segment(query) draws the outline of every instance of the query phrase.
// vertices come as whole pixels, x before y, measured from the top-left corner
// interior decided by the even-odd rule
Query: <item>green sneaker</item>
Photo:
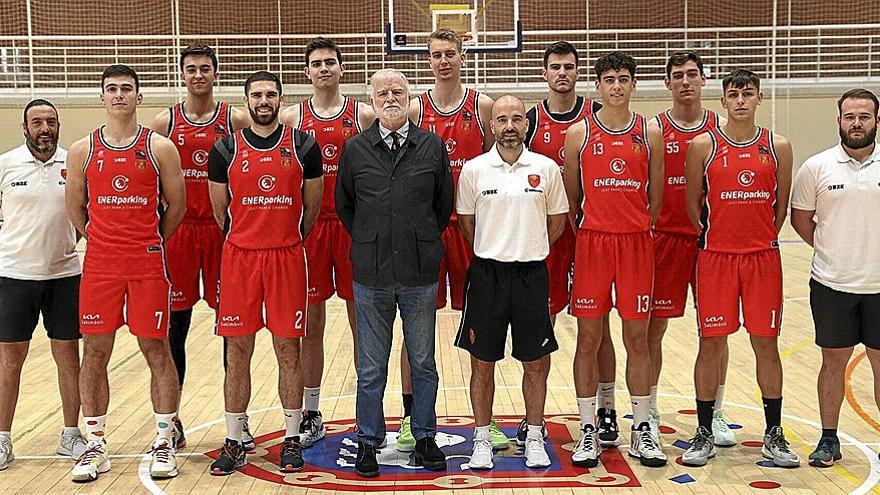
[[[489,429],[492,448],[496,450],[502,450],[508,448],[510,440],[508,438],[498,426],[495,419],[491,419],[490,422]]]
[[[842,459],[840,448],[840,443],[838,439],[833,437],[822,437],[818,443],[817,447],[809,456],[809,465],[822,468],[833,466],[834,461]]]
[[[399,434],[397,440],[396,449],[401,452],[413,452],[415,449],[416,441],[412,434],[410,423],[411,419],[408,415],[400,421]]]

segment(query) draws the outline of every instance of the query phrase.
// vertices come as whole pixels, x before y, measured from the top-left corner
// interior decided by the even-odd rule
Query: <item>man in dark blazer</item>
[[[435,405],[439,379],[434,360],[437,276],[444,252],[440,237],[449,220],[453,206],[453,184],[445,144],[435,135],[408,122],[407,111],[410,97],[407,78],[397,70],[383,69],[371,77],[372,104],[378,119],[370,128],[346,141],[340,160],[335,194],[336,208],[342,222],[352,237],[351,257],[358,338],[358,379],[356,412],[359,446],[356,468],[358,475],[370,477],[380,474],[375,450],[385,439],[383,400],[396,311],[400,310],[414,386],[413,434],[416,439],[415,461],[430,470],[446,469],[445,456],[435,443],[436,420]]]

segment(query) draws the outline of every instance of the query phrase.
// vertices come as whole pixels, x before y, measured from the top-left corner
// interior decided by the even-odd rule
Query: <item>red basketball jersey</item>
[[[438,135],[444,141],[449,158],[454,184],[457,185],[461,170],[465,162],[483,153],[484,132],[479,114],[479,93],[471,89],[466,89],[464,97],[459,107],[450,112],[441,112],[433,102],[430,91],[419,95],[420,115],[417,125]]]
[[[564,143],[566,131],[573,124],[581,120],[592,113],[592,101],[586,97],[580,100],[582,105],[572,120],[564,121],[558,120],[551,115],[548,109],[548,103],[546,99],[535,105],[536,122],[534,123],[535,131],[530,142],[526,143],[531,151],[542,154],[554,160],[562,171],[564,167]]]
[[[134,279],[163,276],[165,272],[164,255],[161,236],[159,231],[160,213],[160,185],[158,164],[152,154],[150,140],[153,131],[139,126],[136,137],[129,145],[121,147],[112,146],[104,141],[101,127],[91,133],[89,154],[84,164],[84,172],[87,186],[88,216],[86,231],[88,238],[83,272],[118,279]]]
[[[361,131],[358,119],[358,102],[351,98],[345,97],[341,110],[336,115],[327,118],[319,116],[312,107],[310,98],[300,102],[300,121],[298,127],[301,131],[312,136],[320,148],[322,157],[324,186],[321,210],[321,216],[336,217],[335,202],[335,187],[340,153],[344,142],[348,139]]]
[[[656,120],[661,130],[665,147],[664,154],[665,171],[663,204],[660,216],[654,226],[655,230],[676,234],[699,236],[699,230],[694,227],[687,214],[686,200],[685,161],[687,149],[693,138],[705,132],[716,129],[720,123],[717,113],[705,109],[702,122],[694,128],[684,128],[675,123],[668,110],[656,116]]]
[[[710,131],[712,146],[704,173],[706,196],[701,219],[702,231],[699,243],[700,248],[711,251],[738,253],[754,252],[778,247],[775,219],[775,209],[777,187],[776,176],[778,161],[773,144],[773,132],[759,127],[755,138],[746,143],[735,143],[726,136],[720,128]]]
[[[580,154],[580,174],[583,193],[582,216],[579,220],[579,229],[613,233],[632,233],[649,231],[651,218],[648,206],[647,186],[649,174],[650,149],[648,144],[646,118],[633,112],[631,124],[625,130],[613,131],[605,128],[594,115],[587,115],[584,120],[587,126],[587,136]]]
[[[283,125],[281,140],[272,149],[259,149],[249,144],[241,129],[233,135],[235,154],[228,168],[228,186],[231,198],[229,206],[230,228],[226,240],[241,249],[266,249],[295,246],[303,241],[301,228],[304,214],[302,190],[304,185],[303,166],[295,148],[294,135],[295,129]]]
[[[217,140],[228,136],[231,132],[231,107],[226,103],[218,102],[214,115],[207,122],[199,123],[191,121],[186,117],[182,102],[170,108],[171,120],[169,126],[169,137],[177,148],[179,154],[186,187],[187,209],[183,222],[209,224],[215,223],[208,190],[208,159],[211,149]]]

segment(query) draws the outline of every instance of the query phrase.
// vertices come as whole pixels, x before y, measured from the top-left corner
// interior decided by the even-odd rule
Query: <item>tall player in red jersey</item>
[[[214,98],[214,85],[218,76],[218,60],[213,49],[204,45],[192,45],[182,50],[180,56],[181,75],[187,90],[186,100],[160,112],[149,125],[151,129],[171,139],[179,153],[186,187],[187,211],[180,226],[165,244],[169,274],[172,285],[171,314],[169,322],[169,344],[177,371],[181,395],[186,371],[186,341],[191,321],[193,307],[202,297],[211,308],[216,310],[220,260],[223,236],[214,219],[208,192],[207,177],[207,162],[210,151],[217,140],[249,125],[249,116],[244,112]],[[183,426],[178,419],[177,424],[177,448],[184,447]],[[199,288],[200,278],[204,289],[203,295]]]
[[[564,172],[564,142],[567,129],[573,124],[598,111],[603,106],[599,102],[577,95],[575,88],[579,76],[577,51],[571,44],[565,41],[551,43],[544,51],[542,76],[549,86],[548,98],[541,101],[527,112],[528,126],[525,144],[533,151],[551,157]],[[571,225],[566,225],[564,232],[551,246],[550,254],[546,261],[549,275],[551,320],[555,323],[557,314],[569,304],[569,277],[574,255],[575,236]],[[616,435],[617,428],[614,398],[616,366],[616,358],[610,335],[609,323],[607,317],[603,323],[602,343],[598,352],[599,366],[598,400],[599,404],[599,430],[607,429],[606,435]],[[525,423],[521,422],[516,441],[524,444],[526,436]]]
[[[177,152],[169,139],[138,125],[136,109],[142,100],[137,74],[126,65],[111,65],[102,74],[102,101],[106,111],[106,123],[71,146],[68,158],[66,193],[67,208],[73,224],[87,240],[80,294],[80,326],[84,344],[80,389],[88,446],[73,467],[73,481],[91,481],[111,468],[104,435],[109,396],[107,368],[118,328],[126,324],[135,337],[151,371],[151,398],[156,418],[157,436],[152,448],[151,476],[160,478],[177,476],[174,435],[179,393],[177,375],[167,340],[170,305],[170,284],[166,274],[164,239],[170,237],[181,221],[186,209],[185,188]]]
[[[375,116],[371,108],[341,94],[340,83],[344,70],[341,51],[333,40],[319,36],[308,43],[305,54],[305,72],[313,87],[313,96],[281,112],[280,122],[314,137],[321,151],[324,184],[321,210],[317,222],[305,242],[308,267],[308,334],[302,339],[302,359],[304,394],[303,419],[301,425],[301,442],[305,449],[326,435],[319,407],[321,382],[324,363],[324,331],[326,319],[326,301],[335,293],[346,302],[346,310],[353,339],[356,359],[356,332],[352,286],[352,271],[349,255],[351,239],[338,217],[335,208],[334,192],[340,153],[346,140],[372,124]]]
[[[762,454],[777,466],[790,467],[799,465],[798,456],[790,450],[780,425],[781,417],[783,374],[778,345],[782,315],[782,269],[777,235],[785,221],[791,184],[792,148],[787,138],[755,125],[755,115],[762,98],[758,76],[748,70],[735,70],[723,78],[722,104],[727,112],[727,123],[693,139],[686,157],[686,192],[687,210],[693,225],[701,227],[696,272],[696,297],[700,347],[694,371],[699,426],[681,460],[687,465],[705,465],[715,454],[711,429],[715,395],[719,380],[717,363],[726,347],[727,336],[738,331],[741,320],[748,331],[756,359],[757,380],[762,393],[766,426]]]
[[[623,339],[627,353],[626,372],[633,410],[633,423],[629,455],[639,459],[642,465],[653,467],[665,465],[666,457],[649,427],[650,361],[647,355],[647,330],[653,284],[653,244],[649,230],[659,213],[662,202],[663,156],[661,152],[662,140],[658,129],[648,127],[647,119],[629,110],[630,97],[635,88],[636,65],[633,58],[620,52],[614,52],[598,59],[595,68],[597,90],[602,97],[603,109],[570,127],[566,135],[564,178],[571,208],[571,217],[577,228],[570,311],[578,320],[578,341],[574,364],[575,385],[582,426],[581,437],[572,455],[573,464],[592,468],[598,464],[599,439],[595,423],[595,415],[598,372],[596,361],[602,334],[602,321],[612,307],[612,285],[615,293],[614,304],[622,321]]]
[[[311,136],[278,122],[282,99],[282,87],[277,75],[259,70],[245,81],[245,99],[253,124],[216,143],[209,158],[210,196],[217,224],[228,228],[223,247],[216,332],[227,340],[227,361],[224,389],[227,437],[219,458],[210,465],[212,475],[228,475],[246,463],[242,434],[251,392],[250,369],[256,334],[264,326],[271,332],[279,370],[279,392],[287,431],[280,452],[280,471],[291,472],[303,469],[300,436],[303,396],[300,339],[307,334],[307,271],[303,242],[318,217],[323,187],[320,149]]]
[[[665,85],[672,92],[672,107],[656,116],[650,123],[659,127],[664,139],[664,192],[661,213],[654,227],[655,277],[652,310],[648,333],[652,370],[650,409],[651,426],[655,436],[659,435],[660,415],[657,403],[657,389],[662,366],[662,341],[670,318],[678,318],[684,315],[688,286],[694,286],[699,229],[695,229],[688,216],[685,199],[685,158],[690,142],[698,135],[715,129],[726,120],[702,106],[701,91],[706,81],[701,58],[693,51],[676,52],[667,60]],[[721,408],[726,378],[728,353],[726,347],[718,363],[720,383],[716,397],[716,409],[713,418],[712,429],[716,445],[729,446],[736,444],[736,437],[724,419]]]

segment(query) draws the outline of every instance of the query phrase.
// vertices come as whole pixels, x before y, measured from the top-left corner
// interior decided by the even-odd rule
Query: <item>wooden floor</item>
[[[739,425],[737,446],[719,450],[717,458],[705,468],[687,468],[672,461],[683,452],[674,442],[687,440],[695,426],[692,369],[697,349],[693,311],[672,322],[666,338],[665,361],[660,387],[664,448],[671,460],[666,468],[647,470],[626,456],[626,447],[604,452],[601,465],[592,471],[572,469],[568,457],[578,427],[572,377],[575,321],[563,314],[556,326],[561,349],[554,354],[547,402],[550,436],[556,464],[546,471],[527,472],[514,446],[499,455],[497,471],[483,475],[459,468],[462,459],[450,460],[450,469],[440,477],[404,467],[383,467],[383,476],[367,484],[353,476],[351,444],[356,382],[343,303],[334,298],[328,305],[326,365],[322,393],[322,410],[331,434],[306,454],[306,471],[282,479],[272,468],[283,423],[278,406],[274,360],[267,332],[260,333],[255,358],[251,423],[259,444],[245,472],[216,478],[207,473],[211,452],[220,446],[226,430],[223,421],[221,341],[211,333],[212,314],[203,303],[197,306],[188,344],[189,370],[180,414],[187,427],[188,446],[179,453],[180,477],[154,484],[145,473],[144,454],[155,433],[149,395],[149,374],[132,336],[121,329],[110,367],[111,400],[107,427],[113,468],[94,483],[79,486],[69,481],[70,460],[53,455],[62,422],[55,373],[45,334],[38,332],[25,368],[13,432],[17,459],[0,476],[0,493],[301,493],[368,491],[430,492],[451,487],[471,493],[512,494],[519,493],[570,494],[585,492],[618,493],[880,493],[877,483],[880,478],[880,426],[872,395],[870,367],[866,359],[856,359],[850,369],[840,425],[844,459],[833,468],[821,470],[805,465],[791,470],[761,466],[760,450],[751,443],[761,439],[763,419],[748,338],[742,331],[731,338],[730,368],[725,403],[728,420]],[[785,373],[783,422],[794,449],[805,459],[819,436],[816,380],[821,355],[814,344],[807,285],[811,250],[787,230],[783,236],[786,305],[780,346]],[[438,314],[437,349],[441,383],[436,411],[450,451],[469,453],[471,415],[466,387],[469,376],[466,355],[452,346],[459,315],[447,308]],[[495,413],[509,432],[525,409],[519,389],[521,368],[509,358],[498,367]],[[401,414],[399,371],[395,362],[389,378],[385,408],[386,417],[395,418]],[[618,358],[618,410],[629,413],[628,398],[623,382],[624,359]],[[619,352],[623,352],[615,313],[613,331]],[[389,419],[389,431],[396,431],[397,420]],[[385,461],[405,465],[408,457]],[[621,429],[628,430],[630,421],[622,418]],[[395,338],[394,353],[399,352],[400,338]]]

